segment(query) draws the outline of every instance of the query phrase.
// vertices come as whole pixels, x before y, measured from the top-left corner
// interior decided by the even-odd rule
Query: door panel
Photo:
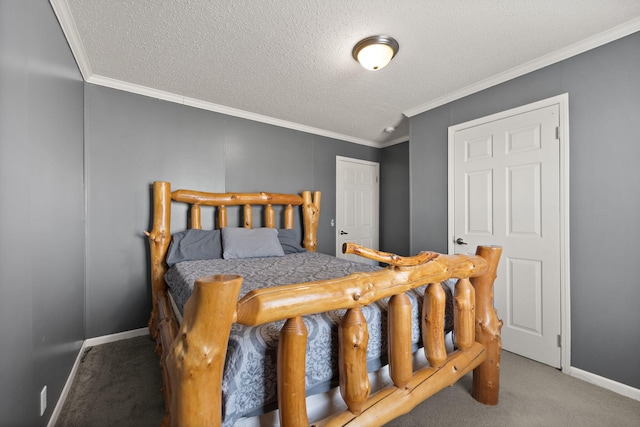
[[[540,336],[542,335],[542,312],[541,308],[542,280],[541,274],[542,264],[539,260],[533,260],[509,258],[507,269],[507,289],[509,313],[510,327],[519,329],[524,332],[531,333]]]
[[[465,210],[466,218],[466,234],[484,235],[493,236],[493,170],[481,170],[483,171],[471,172],[466,177],[467,182],[465,190],[468,209]]]
[[[541,237],[541,190],[540,186],[541,180],[540,171],[542,166],[539,162],[535,164],[524,165],[507,168],[507,195],[508,199],[506,205],[508,211],[506,216],[507,220],[507,236],[514,237]]]

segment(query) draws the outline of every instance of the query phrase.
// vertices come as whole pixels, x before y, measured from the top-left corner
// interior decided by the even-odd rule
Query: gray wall
[[[381,213],[380,218],[381,230],[380,249],[384,251],[407,256],[416,254],[410,252],[410,232],[409,228],[410,218],[410,204],[409,141],[382,149],[381,174]]]
[[[65,39],[48,2],[43,1],[3,0],[0,4],[0,224],[0,400],[0,426],[33,426],[46,425],[84,339],[84,277],[83,102],[83,82]],[[39,412],[39,394],[46,384],[48,391],[48,406],[43,418]]]
[[[141,232],[150,228],[150,186],[154,180],[171,181],[173,189],[184,188],[201,189],[215,192],[236,191],[297,192],[308,189],[322,191],[322,204],[318,251],[335,254],[335,229],[330,226],[330,219],[335,217],[335,155],[379,161],[380,150],[171,103],[103,87],[87,84],[85,88],[85,131],[87,183],[87,293],[86,338],[144,327],[148,319],[150,305],[147,243]],[[185,228],[186,211],[172,217],[172,229]],[[206,214],[203,226],[211,226],[214,216]]]
[[[640,170],[638,164],[640,150],[640,32],[577,56],[411,118],[411,247],[414,251],[428,247],[440,251],[447,251],[447,127],[456,124],[564,93],[569,93],[570,147],[570,237],[572,366],[640,389],[640,311],[637,307],[640,297],[640,264],[637,257],[640,252]]]
[[[206,189],[215,192],[225,192],[224,151],[224,135],[218,130],[224,127],[225,120],[223,116],[172,103],[93,85],[85,84],[85,137],[87,192],[87,262],[86,293],[87,297],[86,334],[87,338],[145,327],[150,311],[150,289],[148,285],[148,243],[142,232],[151,228],[151,186],[154,181],[171,181],[173,189],[184,188]],[[173,227],[184,227],[186,223],[186,210],[172,217]]]

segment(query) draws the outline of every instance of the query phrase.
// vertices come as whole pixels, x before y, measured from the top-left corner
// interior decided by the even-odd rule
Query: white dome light
[[[399,44],[393,38],[385,36],[373,36],[362,40],[355,45],[352,53],[354,58],[366,69],[375,71],[381,69],[387,65],[399,50]]]

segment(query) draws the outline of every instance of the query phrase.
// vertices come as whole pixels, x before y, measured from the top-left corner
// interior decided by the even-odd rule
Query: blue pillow
[[[166,262],[170,267],[179,262],[184,261],[212,259],[222,258],[222,250],[220,234],[220,230],[210,230],[190,229],[188,230],[176,233],[172,236],[172,240],[167,253]]]
[[[295,230],[291,229],[279,229],[277,237],[282,247],[285,254],[288,254],[304,252],[307,250],[301,246],[300,241]]]
[[[221,230],[223,253],[223,258],[227,259],[280,256],[284,256],[284,251],[277,238],[278,230],[271,228],[258,228],[254,229],[231,227],[226,227]]]

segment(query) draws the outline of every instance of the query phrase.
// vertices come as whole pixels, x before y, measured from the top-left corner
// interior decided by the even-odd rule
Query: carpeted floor
[[[160,375],[159,358],[155,352],[155,343],[148,335],[87,348],[82,358],[79,368],[57,422],[56,427],[88,427],[109,426],[128,427],[159,426],[164,413],[164,404],[161,391],[162,383]]]
[[[620,395],[566,375],[555,369],[503,351],[501,367],[501,386],[500,403],[493,407],[482,405],[470,397],[471,379],[470,374],[451,387],[445,389],[417,407],[412,412],[389,423],[391,427],[436,426],[510,426],[614,427],[640,426],[640,402]],[[96,427],[107,426],[129,427],[159,426],[164,412],[158,358],[154,351],[155,344],[147,335],[90,348],[85,354],[57,423],[56,427]]]

